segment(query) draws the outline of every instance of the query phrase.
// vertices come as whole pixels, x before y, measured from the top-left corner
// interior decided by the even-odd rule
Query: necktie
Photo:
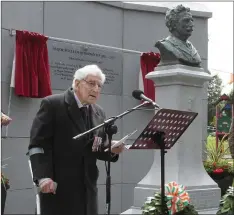
[[[81,107],[80,109],[81,111],[84,122],[84,123],[86,130],[86,131],[90,129],[90,127],[89,123],[90,125],[89,120],[89,109],[86,107]],[[87,141],[88,140],[92,139],[92,135],[90,132],[87,136],[86,134]]]
[[[85,125],[85,128],[88,129],[88,108],[86,107],[82,107],[80,108],[82,115]]]

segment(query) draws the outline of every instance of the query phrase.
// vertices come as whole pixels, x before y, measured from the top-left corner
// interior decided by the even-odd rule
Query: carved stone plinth
[[[171,150],[166,153],[165,162],[165,182],[175,181],[179,184],[186,186],[192,202],[198,211],[202,211],[216,209],[218,208],[220,199],[220,190],[216,183],[212,180],[204,169],[202,160],[203,142],[203,129],[206,128],[206,124],[207,114],[206,108],[207,104],[206,84],[212,77],[202,69],[183,65],[175,65],[173,66],[165,66],[157,67],[155,71],[148,74],[146,77],[154,81],[156,88],[156,102],[163,108],[175,109],[180,110],[197,112],[198,116],[177,142]],[[160,151],[155,149],[154,161],[150,170],[146,176],[140,181],[134,191],[134,206],[130,209],[124,212],[123,214],[137,214],[144,203],[147,197],[152,196],[154,192],[159,190],[161,186],[160,175],[161,171],[160,166]]]

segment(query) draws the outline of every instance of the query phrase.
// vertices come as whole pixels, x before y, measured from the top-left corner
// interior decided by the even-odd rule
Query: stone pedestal
[[[198,116],[173,147],[166,153],[165,162],[165,182],[175,181],[179,184],[186,186],[192,202],[195,206],[197,210],[202,211],[214,209],[214,210],[218,208],[220,199],[220,190],[217,185],[209,176],[204,169],[202,160],[203,129],[206,129],[207,124],[203,125],[207,116],[206,108],[207,102],[207,96],[205,86],[207,86],[206,82],[210,80],[212,77],[203,70],[204,69],[180,65],[173,66],[163,66],[159,67],[153,72],[149,73],[146,77],[153,80],[156,86],[156,102],[163,108],[175,109],[180,110],[197,112]],[[155,191],[159,191],[161,185],[160,170],[160,151],[155,149],[154,161],[150,170],[146,176],[140,181],[134,191],[134,206],[122,214],[141,214],[140,209],[148,196],[152,196]]]

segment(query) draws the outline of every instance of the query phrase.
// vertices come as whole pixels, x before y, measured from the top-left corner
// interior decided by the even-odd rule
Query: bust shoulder
[[[179,64],[178,58],[176,57],[175,53],[173,53],[171,44],[169,43],[168,42],[166,38],[161,40],[160,40],[156,42],[155,46],[160,52],[160,59],[161,59],[159,64],[158,66],[164,65],[168,65]]]
[[[168,38],[165,38],[156,42],[155,47],[156,47],[160,50],[161,49],[165,49],[171,52],[173,52],[173,46],[171,42],[170,43]]]
[[[155,47],[160,47],[164,46],[165,43],[167,43],[167,39],[165,38],[156,42]]]
[[[156,42],[155,46],[159,49],[161,56],[162,61],[164,62],[168,62],[172,60],[173,62],[169,64],[174,64],[175,62],[186,65],[200,67],[201,60],[199,55],[197,51],[194,47],[191,42],[187,41],[188,42],[184,42],[178,39],[171,36],[167,36],[169,37],[163,39]]]

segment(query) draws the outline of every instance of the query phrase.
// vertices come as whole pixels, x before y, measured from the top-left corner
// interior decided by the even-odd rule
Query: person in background
[[[6,199],[7,195],[7,191],[10,187],[9,184],[9,180],[3,173],[2,171],[1,173],[1,214],[3,215],[4,213]],[[1,111],[1,129],[2,127],[2,126],[6,126],[9,125],[12,120],[12,119]]]
[[[1,114],[1,126],[7,126],[12,120],[9,116],[5,115],[2,111]]]
[[[104,122],[105,118],[105,114],[102,108],[96,104],[105,80],[105,75],[99,67],[95,65],[88,65],[75,71],[72,87],[63,93],[49,96],[42,99],[40,108],[36,115],[31,128],[30,137],[30,143],[28,148],[32,169],[34,182],[40,187],[41,215],[97,215],[98,211],[97,204],[97,180],[99,175],[99,171],[96,164],[97,159],[106,161],[110,158],[112,162],[117,162],[119,155],[124,149],[123,143],[119,148],[113,148],[110,157],[108,152],[105,152],[106,144],[108,140],[106,133],[104,132],[104,128],[100,128],[92,133],[80,139],[73,139],[73,137],[90,129]]]

